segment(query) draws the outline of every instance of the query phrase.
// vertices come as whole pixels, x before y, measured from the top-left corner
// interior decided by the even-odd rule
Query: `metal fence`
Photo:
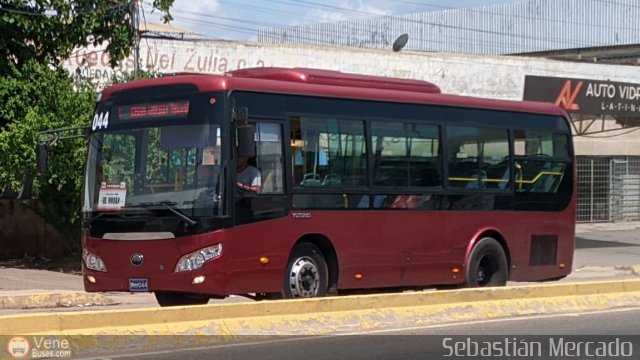
[[[281,26],[258,30],[258,42],[301,44],[327,46],[346,46],[377,49],[390,49],[400,34],[409,34],[409,40],[405,49],[414,51],[475,53],[482,54],[505,54],[631,44],[637,44],[640,40],[640,8],[638,0],[531,0],[458,9],[447,9],[436,11],[428,11],[392,16],[387,15],[363,18],[347,21],[316,23],[304,25]]]
[[[579,157],[577,159],[578,193],[577,216],[577,222],[615,222],[640,220],[640,156],[589,157]]]

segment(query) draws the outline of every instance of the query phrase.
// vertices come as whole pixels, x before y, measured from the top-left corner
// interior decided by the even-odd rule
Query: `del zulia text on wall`
[[[550,102],[562,107],[569,112],[588,114],[603,114],[623,116],[640,116],[640,84],[583,79],[536,76],[526,75],[523,100]]]

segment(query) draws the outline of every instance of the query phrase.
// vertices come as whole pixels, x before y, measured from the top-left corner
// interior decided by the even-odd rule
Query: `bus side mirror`
[[[252,158],[256,156],[255,151],[255,126],[245,125],[247,126],[241,126],[237,128],[237,136],[238,156],[243,157]]]
[[[39,175],[43,175],[47,172],[48,152],[48,144],[46,143],[38,143],[37,145],[36,154],[37,168],[37,172]]]

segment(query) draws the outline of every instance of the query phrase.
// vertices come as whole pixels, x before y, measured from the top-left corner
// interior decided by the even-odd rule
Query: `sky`
[[[174,19],[171,24],[180,28],[201,33],[204,38],[230,40],[253,40],[257,39],[256,30],[281,26],[302,25],[324,22],[332,22],[385,15],[399,15],[419,12],[432,11],[525,1],[525,0],[359,0],[194,0],[175,0],[171,12]],[[151,6],[152,0],[143,0],[143,18],[150,22],[160,22],[158,12],[153,12]]]

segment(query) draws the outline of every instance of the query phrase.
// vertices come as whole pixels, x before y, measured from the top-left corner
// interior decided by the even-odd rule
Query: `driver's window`
[[[271,219],[285,216],[288,212],[288,197],[284,196],[284,170],[282,125],[268,122],[251,123],[255,128],[255,157],[242,159],[238,153],[238,171],[236,175],[237,185],[235,208],[235,224],[243,224]],[[248,178],[242,169],[248,169],[253,167]]]

